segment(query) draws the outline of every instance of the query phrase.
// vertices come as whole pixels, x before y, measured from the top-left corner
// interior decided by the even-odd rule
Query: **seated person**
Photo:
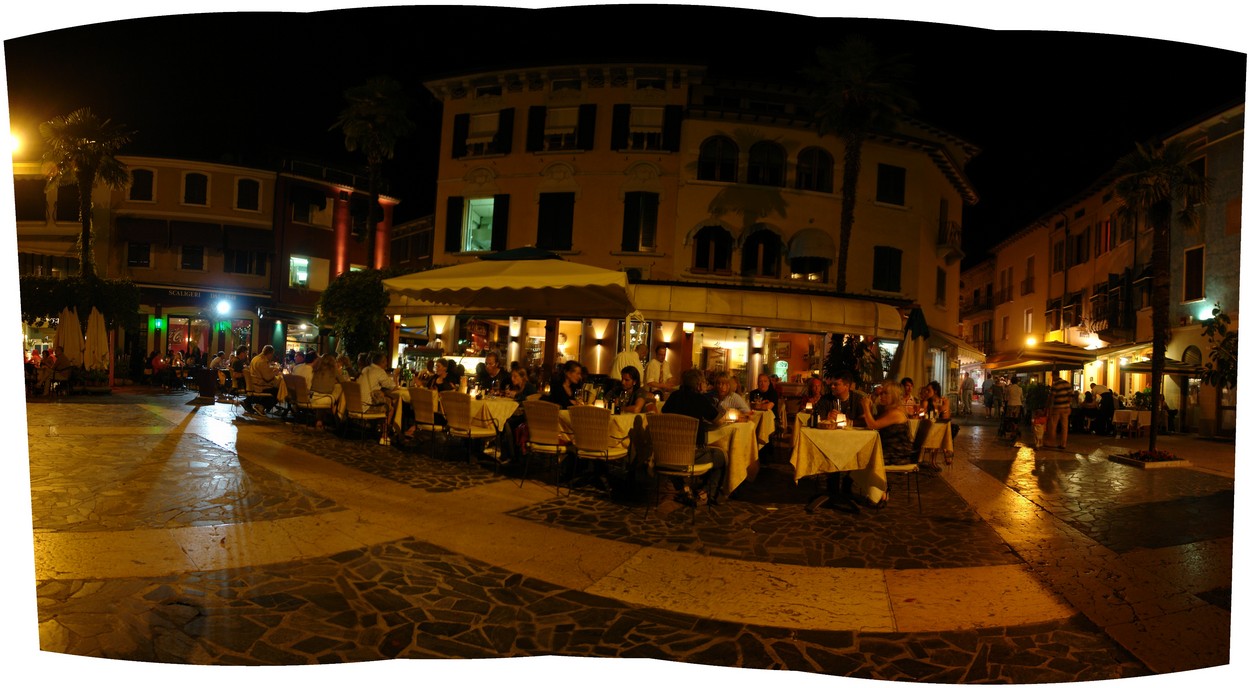
[[[397,386],[392,376],[383,369],[384,354],[380,351],[373,351],[368,358],[369,363],[361,372],[356,381],[361,386],[362,412],[385,412],[385,420],[381,431],[380,444],[390,445],[389,432],[396,406]]]
[[[879,432],[886,465],[901,465],[914,463],[914,443],[909,430],[907,416],[900,403],[901,387],[892,381],[886,381],[879,388],[876,394],[877,400],[881,410],[879,414],[874,412],[874,404],[865,398],[864,405],[864,418],[866,427]]]
[[[669,395],[662,409],[663,414],[673,413],[693,417],[700,421],[696,441],[696,449],[695,463],[711,463],[712,467],[705,476],[705,482],[709,504],[716,504],[719,498],[720,487],[725,475],[727,460],[724,451],[717,447],[707,446],[706,441],[708,426],[716,421],[720,413],[715,403],[704,392],[705,383],[702,372],[695,368],[682,372],[680,387]],[[691,504],[694,498],[690,485],[682,485],[679,479],[674,479],[675,487],[683,491],[684,500]]]
[[[752,411],[771,411],[778,425],[780,424],[780,399],[777,389],[772,383],[771,377],[765,373],[761,373],[757,379],[757,388],[748,392],[747,399]]]
[[[829,417],[833,412],[845,414],[848,425],[864,427],[866,423],[865,411],[871,400],[863,393],[854,389],[854,375],[849,371],[844,370],[825,374],[825,382],[830,392],[822,397],[813,408],[813,413],[823,419]],[[826,480],[826,492],[812,499],[807,506],[808,512],[831,500],[839,509],[851,512],[858,512],[859,508],[853,499],[853,481],[849,472],[842,471],[829,474]]]
[[[476,380],[479,389],[488,394],[495,395],[501,395],[510,383],[510,373],[500,365],[499,356],[495,351],[486,352],[484,366],[477,373]]]
[[[582,385],[583,369],[577,361],[567,361],[557,368],[556,375],[551,382],[548,393],[542,399],[555,403],[562,409],[566,409],[571,405],[578,405],[582,403],[577,397],[577,393]]]
[[[278,390],[277,377],[277,371],[273,363],[274,359],[274,349],[272,345],[266,345],[251,361],[248,365],[248,369],[252,382],[252,391],[272,395],[267,397],[262,397],[251,406],[256,413],[263,415],[267,414],[277,403],[276,395]]]
[[[714,375],[714,388],[710,396],[717,405],[720,414],[719,419],[723,419],[729,410],[737,410],[742,417],[750,413],[750,406],[742,396],[732,391],[732,376],[726,372],[721,372]]]
[[[618,408],[621,413],[643,413],[649,408],[654,411],[654,397],[642,388],[640,380],[641,374],[636,367],[629,365],[621,369],[621,386],[614,390],[610,399],[612,406]]]
[[[311,402],[316,416],[315,427],[319,429],[324,428],[324,419],[327,411],[331,409],[338,400],[338,396],[342,394],[341,385],[352,383],[350,379],[343,371],[344,357],[337,357],[330,355],[316,358],[312,366],[312,377],[309,385]]]
[[[529,397],[537,393],[534,383],[530,381],[528,372],[525,368],[517,366],[510,371],[510,383],[504,391],[504,396],[515,400],[520,404],[515,412],[505,421],[500,450],[504,462],[509,461],[520,453],[519,449],[522,445],[523,439],[518,437],[519,428],[525,421],[524,408],[523,404]],[[436,413],[436,423],[446,424],[440,413]]]

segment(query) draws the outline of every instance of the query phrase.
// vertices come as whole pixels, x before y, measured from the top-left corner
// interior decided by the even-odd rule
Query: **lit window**
[[[307,257],[295,256],[290,256],[289,271],[289,285],[293,287],[307,287],[309,278],[309,260]]]
[[[490,198],[466,199],[465,205],[463,245],[460,249],[467,252],[480,251],[490,251],[492,246],[492,233],[494,213],[494,199]]]

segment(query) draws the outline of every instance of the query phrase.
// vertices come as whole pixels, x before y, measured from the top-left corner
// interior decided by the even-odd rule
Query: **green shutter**
[[[461,251],[462,232],[464,213],[464,198],[457,196],[448,197],[447,206],[445,249],[445,253],[456,253]]]

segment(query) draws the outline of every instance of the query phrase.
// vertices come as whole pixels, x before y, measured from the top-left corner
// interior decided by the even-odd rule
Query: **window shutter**
[[[595,104],[584,104],[579,106],[577,133],[577,147],[581,150],[588,151],[593,149],[597,108]]]
[[[495,147],[497,152],[501,154],[507,154],[511,153],[512,147],[515,112],[515,108],[507,108],[500,111],[499,116],[499,128],[496,134],[495,141]]]
[[[638,251],[640,246],[641,208],[642,192],[627,192],[625,196],[623,229],[621,251]]]
[[[624,150],[628,148],[629,129],[630,119],[630,105],[626,104],[618,104],[613,106],[613,112],[611,136],[611,142],[610,146],[612,150]]]
[[[491,251],[503,251],[507,249],[508,213],[509,207],[509,195],[504,194],[494,196],[491,247]]]
[[[531,106],[529,109],[527,126],[526,149],[527,152],[543,151],[543,142],[546,119],[546,106]]]
[[[451,156],[455,159],[464,157],[467,153],[466,140],[468,136],[470,118],[468,114],[459,114],[454,117],[453,124],[451,151]]]
[[[455,253],[461,251],[461,239],[464,215],[464,198],[457,196],[448,197],[447,206],[445,253]]]
[[[662,144],[664,149],[671,152],[678,152],[680,149],[680,134],[683,114],[681,105],[666,105],[664,111],[664,115],[663,132],[662,136],[663,140]]]

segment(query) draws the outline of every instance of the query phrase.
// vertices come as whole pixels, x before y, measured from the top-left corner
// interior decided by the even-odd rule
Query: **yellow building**
[[[591,323],[559,323],[565,353],[604,373],[614,351],[635,341],[680,341],[684,365],[730,369],[750,378],[764,367],[799,379],[821,364],[828,332],[897,341],[911,306],[920,306],[937,334],[933,374],[945,384],[957,358],[961,208],[977,199],[962,170],[976,148],[919,122],[907,121],[895,133],[872,136],[865,142],[845,294],[835,291],[844,149],[838,139],[818,135],[806,108],[810,95],[799,88],[711,79],[700,65],[573,65],[459,75],[425,83],[443,105],[435,221],[434,265],[459,263],[486,252],[529,246],[552,250],[569,260],[628,272],[635,304],[646,322],[631,335],[612,322],[605,332],[583,333]],[[527,327],[526,346],[541,359],[558,326],[545,322]],[[493,344],[502,343],[506,323],[474,322],[465,314],[461,324]],[[477,341],[461,330],[457,343]],[[591,347],[605,340],[607,353]]]

